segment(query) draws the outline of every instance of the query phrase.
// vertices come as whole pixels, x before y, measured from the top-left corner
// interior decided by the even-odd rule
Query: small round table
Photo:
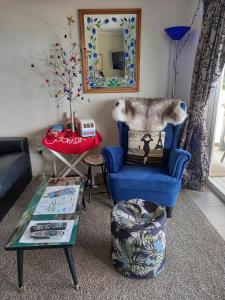
[[[108,187],[106,175],[105,163],[104,159],[102,155],[88,155],[90,156],[86,156],[83,160],[84,163],[88,165],[88,174],[84,190],[84,193],[89,182],[89,202],[91,201],[92,189],[94,185],[93,186],[92,177],[92,167],[101,167],[102,173],[103,178],[109,198],[110,198],[109,188]],[[93,194],[107,193],[105,192],[97,192]]]

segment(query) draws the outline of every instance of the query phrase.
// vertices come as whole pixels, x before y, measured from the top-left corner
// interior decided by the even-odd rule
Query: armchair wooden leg
[[[166,207],[167,218],[172,218],[172,214],[173,208],[171,207]]]

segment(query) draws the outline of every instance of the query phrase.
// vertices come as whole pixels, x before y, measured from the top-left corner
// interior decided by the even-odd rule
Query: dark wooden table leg
[[[85,199],[85,192],[88,185],[89,179],[89,175],[90,171],[88,167],[88,173],[84,187],[82,199],[82,205],[84,210],[87,210]]]
[[[64,248],[65,253],[69,267],[73,280],[75,289],[78,290],[79,290],[79,287],[77,279],[76,272],[75,268],[74,261],[72,253],[71,248]]]
[[[109,198],[110,200],[111,198],[108,186],[106,174],[105,168],[102,166],[101,166],[103,178],[105,185]]]
[[[90,165],[89,168],[89,172],[88,170],[89,174],[89,178],[90,182],[89,189],[89,203],[91,201],[91,197],[92,187],[92,170]]]
[[[82,200],[82,202],[83,210],[87,210],[86,203],[83,195]]]
[[[83,192],[82,199],[82,206],[84,210],[87,210],[85,199],[85,191],[88,179],[86,179],[86,180]]]
[[[18,249],[17,252],[17,265],[18,275],[18,279],[19,291],[22,292],[23,290],[23,258],[24,250],[22,249]]]
[[[173,208],[171,207],[166,207],[167,218],[172,218],[172,214]]]

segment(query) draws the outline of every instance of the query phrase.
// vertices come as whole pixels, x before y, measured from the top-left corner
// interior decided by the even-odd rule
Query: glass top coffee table
[[[18,279],[19,291],[22,291],[23,285],[23,256],[24,250],[28,250],[52,248],[63,248],[68,262],[70,271],[72,276],[75,288],[77,290],[79,289],[75,267],[71,248],[75,245],[78,231],[80,214],[82,205],[86,208],[83,197],[85,179],[80,177],[69,177],[65,178],[47,178],[42,181],[25,210],[20,220],[18,225],[5,247],[6,250],[12,250],[17,251],[17,259]],[[77,201],[73,213],[66,213],[66,207],[64,213],[56,213],[57,211],[52,204],[55,203],[53,197],[53,202],[50,201],[50,205],[46,214],[37,214],[36,212],[38,208],[43,209],[40,205],[40,203],[43,199],[43,195],[47,188],[57,190],[57,186],[61,188],[63,187],[74,186],[77,192]],[[46,221],[47,223],[54,221],[67,223],[68,227],[66,240],[61,239],[55,240],[50,238],[45,240],[29,240],[29,235],[27,233],[29,228],[29,224],[34,223],[41,223]]]

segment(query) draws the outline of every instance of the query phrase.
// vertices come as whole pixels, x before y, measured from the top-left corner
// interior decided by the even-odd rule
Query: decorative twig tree
[[[48,87],[52,87],[54,91],[54,97],[58,99],[59,98],[64,98],[69,101],[70,109],[70,115],[71,121],[72,131],[74,131],[74,126],[73,113],[72,102],[76,100],[79,96],[83,99],[81,96],[82,92],[81,75],[82,70],[81,65],[81,49],[78,43],[73,40],[72,33],[72,27],[75,23],[75,21],[72,16],[67,17],[68,32],[64,33],[64,38],[67,42],[65,47],[58,37],[57,40],[51,47],[48,55],[40,58],[45,63],[48,68],[48,73],[45,79],[45,83]],[[32,62],[31,67],[33,68],[36,66]]]

